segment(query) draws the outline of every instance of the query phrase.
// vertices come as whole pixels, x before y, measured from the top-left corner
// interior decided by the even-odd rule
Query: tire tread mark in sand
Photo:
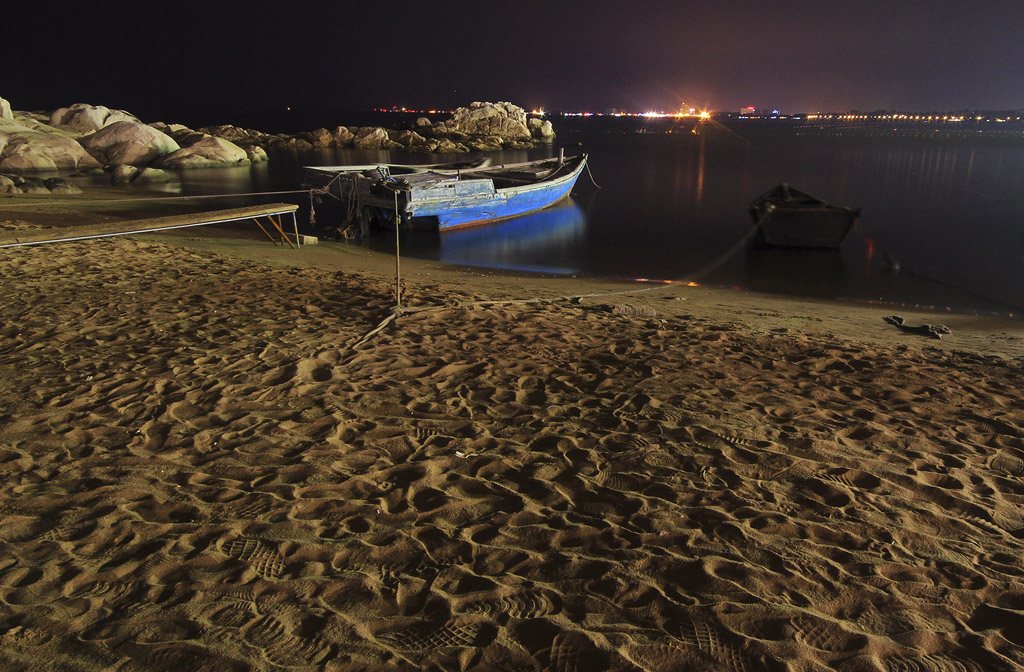
[[[223,554],[247,563],[258,574],[266,578],[278,578],[284,570],[284,559],[271,545],[259,539],[249,538],[237,538],[223,544],[221,548]]]
[[[438,627],[417,627],[386,634],[377,635],[376,639],[393,649],[402,650],[418,650],[423,651],[441,648],[464,647],[472,647],[480,634],[480,625],[476,623],[457,625],[451,623]]]

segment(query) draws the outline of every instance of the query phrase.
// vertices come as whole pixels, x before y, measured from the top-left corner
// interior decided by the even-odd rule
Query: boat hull
[[[578,173],[571,179],[559,185],[533,189],[525,189],[503,194],[500,189],[491,197],[481,198],[479,202],[464,201],[437,213],[438,229],[443,232],[475,226],[539,211],[555,204],[567,197],[575,183]]]
[[[462,188],[462,193],[420,200],[416,191],[409,194],[407,214],[411,218],[436,218],[438,231],[443,232],[481,225],[538,211],[553,205],[568,196],[585,166],[586,160],[585,155],[573,169],[562,176],[549,180],[526,185],[495,188],[491,180],[466,180],[454,186]]]
[[[822,248],[827,249],[840,247],[859,217],[861,210],[852,208],[833,205],[783,183],[764,194],[751,204],[750,213],[758,227],[761,240],[769,246],[804,248]]]
[[[792,210],[779,208],[761,218],[759,222],[761,237],[767,245],[784,247],[835,248],[840,247],[857,219],[855,212],[837,211]]]
[[[330,194],[353,209],[373,209],[381,213],[397,213],[404,224],[419,228],[434,228],[443,232],[481,225],[538,211],[566,199],[586,165],[587,155],[577,157],[552,159],[489,167],[449,170],[419,170],[400,175],[391,173],[383,165],[367,171],[362,165],[353,170],[336,167],[321,169],[307,169],[306,185]]]

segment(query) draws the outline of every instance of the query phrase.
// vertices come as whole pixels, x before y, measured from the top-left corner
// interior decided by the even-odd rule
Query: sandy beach
[[[929,672],[1024,670],[1024,321],[1020,319],[783,298],[716,288],[502,274],[402,259],[402,310],[395,314],[394,258],[337,243],[288,250],[260,240],[191,235],[135,237],[0,250],[0,670],[220,671],[269,670],[644,670]],[[942,323],[952,332],[939,340],[897,328],[883,319],[897,313],[911,326]],[[0,212],[8,227],[33,226],[32,216]],[[67,212],[52,212],[44,224],[71,219]]]

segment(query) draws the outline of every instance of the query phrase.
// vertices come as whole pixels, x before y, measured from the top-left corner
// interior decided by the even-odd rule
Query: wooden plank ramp
[[[225,223],[253,219],[276,244],[275,237],[258,221],[265,217],[272,225],[272,230],[279,235],[282,242],[292,243],[282,226],[280,215],[292,214],[296,247],[299,243],[295,214],[299,205],[287,203],[273,203],[261,205],[143,219],[109,222],[87,225],[0,233],[0,248],[17,247],[109,237]]]

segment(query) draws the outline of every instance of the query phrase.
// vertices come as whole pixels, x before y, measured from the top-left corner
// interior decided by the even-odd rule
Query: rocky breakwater
[[[32,176],[41,173],[110,171],[114,183],[163,181],[170,178],[164,170],[215,166],[245,165],[268,158],[261,148],[242,148],[224,139],[178,125],[160,123],[146,124],[130,113],[101,106],[77,104],[48,113],[14,111],[6,100],[0,98],[0,193],[40,193],[57,189],[65,194],[76,189],[58,176],[43,180]]]
[[[329,148],[386,149],[417,153],[455,153],[527,149],[539,143],[552,143],[555,135],[550,121],[529,117],[523,109],[509,102],[477,102],[457,110],[447,119],[436,122],[421,116],[412,128],[390,129],[379,127],[338,126],[332,130],[323,128],[297,134],[275,134],[228,125],[212,126],[194,130],[181,124],[145,123],[128,112],[95,105],[76,104],[47,113],[13,111],[8,101],[0,98],[0,193],[41,193],[58,189],[66,193],[77,189],[61,177],[39,179],[32,174],[62,172],[81,173],[107,171],[115,184],[160,182],[171,179],[166,171],[216,166],[237,166],[267,160],[269,151],[288,149],[303,150]]]
[[[425,117],[418,118],[413,128],[391,129],[380,127],[339,126],[331,130],[324,128],[292,135],[267,133],[226,125],[201,128],[204,133],[221,138],[248,149],[257,148],[265,150],[290,149],[304,150],[334,148],[381,149],[398,150],[413,153],[462,153],[470,151],[499,151],[505,149],[528,149],[539,143],[551,143],[556,135],[550,121],[529,117],[523,109],[511,103],[474,102],[469,107],[459,108],[447,119],[436,123]]]

